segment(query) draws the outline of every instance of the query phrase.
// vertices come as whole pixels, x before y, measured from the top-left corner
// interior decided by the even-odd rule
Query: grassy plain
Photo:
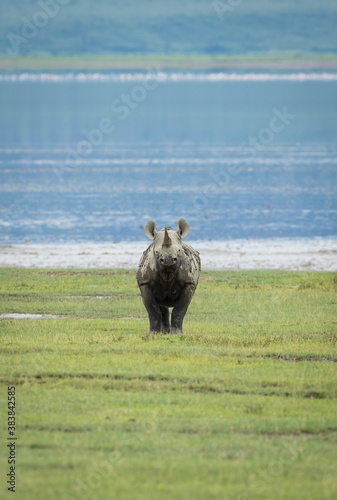
[[[127,54],[122,55],[114,54],[100,55],[48,56],[0,56],[0,70],[28,70],[37,71],[86,70],[90,71],[107,70],[228,70],[296,70],[331,69],[337,69],[337,55],[332,53],[321,54],[265,53],[267,54],[231,55],[175,55],[145,54],[141,55]]]
[[[16,499],[79,499],[158,500],[332,499],[337,497],[336,471],[337,438],[336,401],[337,275],[333,273],[259,271],[225,272],[204,272],[186,318],[184,336],[147,336],[148,324],[133,271],[113,270],[44,270],[0,269],[1,313],[34,313],[60,315],[59,319],[0,319],[1,339],[1,419],[2,425],[1,468],[7,473],[6,425],[7,417],[7,386],[16,385],[17,465]],[[2,480],[1,495],[6,497],[6,484]]]

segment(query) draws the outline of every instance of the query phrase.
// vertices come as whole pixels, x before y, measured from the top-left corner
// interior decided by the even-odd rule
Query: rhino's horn
[[[163,246],[170,247],[172,244],[172,242],[169,236],[167,229],[167,227],[165,227],[165,232],[163,244],[162,246],[165,247]]]

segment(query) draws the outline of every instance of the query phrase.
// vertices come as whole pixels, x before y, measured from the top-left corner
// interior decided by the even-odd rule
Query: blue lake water
[[[208,73],[110,73],[0,74],[0,244],[31,242],[38,243],[134,241],[145,238],[144,227],[150,217],[161,227],[175,224],[182,216],[191,224],[191,239],[223,240],[237,238],[303,237],[336,236],[337,229],[337,74],[300,74],[295,72],[282,74]]]

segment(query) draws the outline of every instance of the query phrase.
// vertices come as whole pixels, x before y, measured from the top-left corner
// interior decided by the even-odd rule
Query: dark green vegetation
[[[37,13],[43,11],[41,4],[55,4],[56,0],[43,0],[39,2],[22,0],[2,0],[0,23],[0,54],[38,55],[44,54],[57,55],[118,54],[123,56],[127,54],[205,55],[209,56],[220,55],[276,54],[296,55],[311,54],[314,58],[326,53],[337,54],[337,3],[333,0],[273,0],[223,0],[215,3],[210,0],[187,0],[155,1],[150,0],[136,1],[116,0],[112,2],[105,0],[71,0],[65,5],[58,5],[56,15],[48,15],[46,23]],[[24,37],[24,41],[14,41],[15,50],[8,37],[9,33]],[[213,4],[217,4],[218,14]]]
[[[1,269],[0,274],[1,312],[60,314],[62,319],[17,320],[1,318],[1,421],[6,422],[6,393],[8,385],[16,385],[18,446],[17,499],[100,499],[115,498],[119,500],[196,499],[285,499],[333,499],[337,496],[336,473],[336,399],[337,275],[333,273],[270,272],[203,272],[198,288],[186,317],[184,336],[147,336],[148,323],[136,283],[134,271],[112,270],[41,270]],[[6,464],[6,451],[3,444],[1,464]]]

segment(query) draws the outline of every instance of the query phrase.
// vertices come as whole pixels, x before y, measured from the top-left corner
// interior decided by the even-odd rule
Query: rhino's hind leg
[[[170,333],[170,326],[169,311],[168,307],[162,306],[160,306],[161,311],[162,315],[162,333],[166,333],[164,334]]]
[[[140,289],[143,302],[148,314],[150,325],[149,334],[160,333],[162,329],[162,312],[160,307],[157,303],[153,293],[150,287],[146,284],[140,286]]]
[[[181,291],[178,299],[174,307],[172,312],[171,323],[171,334],[183,334],[183,321],[189,305],[193,296],[195,289],[195,285],[186,285]]]

